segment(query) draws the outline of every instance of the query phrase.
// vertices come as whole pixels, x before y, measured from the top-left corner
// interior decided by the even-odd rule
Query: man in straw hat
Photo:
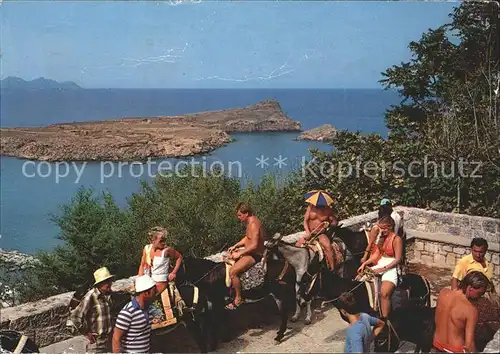
[[[150,349],[150,344],[152,323],[153,313],[151,309],[151,302],[156,294],[156,284],[150,276],[146,275],[142,275],[137,277],[135,281],[135,297],[128,303],[124,306],[118,315],[113,336],[112,343],[113,353],[148,353]]]
[[[94,284],[92,289],[88,291],[82,299],[79,305],[70,313],[70,319],[79,331],[85,336],[88,341],[87,346],[87,352],[106,353],[110,351],[111,334],[113,329],[111,315],[111,287],[114,277],[105,266],[94,272]]]

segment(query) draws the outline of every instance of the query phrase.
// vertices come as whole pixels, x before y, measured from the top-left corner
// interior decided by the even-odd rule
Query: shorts
[[[432,352],[436,352],[453,353],[466,353],[465,348],[455,348],[446,346],[442,344],[436,339],[434,339],[433,342]]]
[[[398,284],[398,274],[397,267],[388,270],[383,273],[382,274],[381,280],[383,281],[387,281],[392,282],[396,287]],[[377,265],[370,267],[373,270],[375,270],[383,267],[389,264],[393,261],[394,261],[394,258],[385,257],[381,257]]]
[[[254,253],[248,255],[250,256],[254,259],[256,264],[260,262],[261,262],[261,261],[263,257],[264,256],[257,254],[252,254]]]

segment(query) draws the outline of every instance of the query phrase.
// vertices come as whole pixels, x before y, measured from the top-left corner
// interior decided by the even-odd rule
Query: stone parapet
[[[74,335],[66,325],[69,313],[68,306],[74,292],[67,292],[34,302],[25,303],[18,306],[5,308],[1,310],[0,319],[0,328],[3,330],[13,330],[18,331],[28,336],[36,342],[39,347],[43,347],[55,343],[74,337]],[[133,283],[136,276],[119,280],[113,284],[113,291],[123,291],[133,289]]]
[[[469,241],[476,237],[481,237],[485,239],[490,243],[500,243],[500,219],[453,213],[444,213],[435,211],[409,207],[396,207],[395,209],[400,212],[403,216],[405,228],[428,233],[436,233],[447,234],[458,237],[468,239]]]

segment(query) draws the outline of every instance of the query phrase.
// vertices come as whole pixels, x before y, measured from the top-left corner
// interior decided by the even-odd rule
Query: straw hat
[[[95,281],[94,286],[102,282],[111,278],[114,278],[114,274],[113,276],[106,267],[101,267],[103,268],[100,268],[94,272],[94,277]]]
[[[137,277],[135,281],[135,292],[138,293],[149,290],[150,289],[156,286],[156,284],[149,275],[143,275],[138,277]]]

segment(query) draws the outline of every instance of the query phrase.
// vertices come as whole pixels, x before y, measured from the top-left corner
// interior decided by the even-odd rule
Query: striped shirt
[[[116,327],[126,332],[122,338],[122,352],[133,353],[145,353],[149,352],[153,313],[151,307],[142,310],[135,297],[133,300],[126,304],[119,313],[116,322]]]
[[[111,301],[111,297],[100,292],[97,288],[93,288],[86,293],[77,307],[70,313],[70,319],[74,324],[83,334],[96,333],[101,337],[104,337],[110,334],[113,328],[110,311]]]

